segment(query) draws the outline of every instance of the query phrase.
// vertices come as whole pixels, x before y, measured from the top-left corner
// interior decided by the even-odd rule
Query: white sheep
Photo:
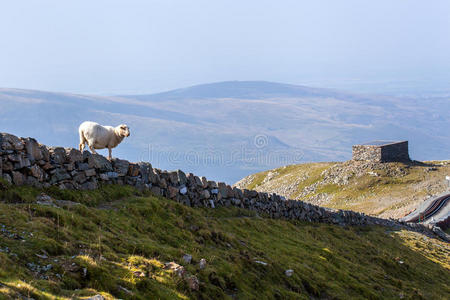
[[[112,148],[115,148],[126,137],[130,136],[129,126],[122,124],[116,127],[108,126],[103,126],[99,124],[94,122],[87,121],[82,123],[79,127],[79,132],[80,140],[79,149],[82,153],[85,147],[86,141],[92,153],[96,154],[95,149],[103,149],[108,148],[109,152],[108,160],[112,160]]]

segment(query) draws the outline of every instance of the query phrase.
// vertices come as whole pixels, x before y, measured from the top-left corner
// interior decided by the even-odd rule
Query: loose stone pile
[[[344,225],[377,225],[397,226],[397,221],[377,218],[351,211],[333,210],[294,200],[286,200],[283,196],[233,187],[222,182],[209,181],[204,177],[198,177],[191,173],[187,174],[180,170],[174,171],[164,171],[154,168],[147,162],[131,163],[125,160],[117,159],[110,161],[100,155],[93,155],[86,151],[82,153],[74,148],[48,147],[39,143],[34,138],[19,138],[13,135],[0,132],[0,176],[6,180],[16,185],[29,185],[40,188],[56,186],[62,189],[73,189],[90,190],[95,189],[101,184],[108,184],[131,185],[143,190],[149,190],[157,196],[163,196],[192,207],[209,207],[232,206],[249,209],[266,216],[273,218],[280,218],[310,221]]]

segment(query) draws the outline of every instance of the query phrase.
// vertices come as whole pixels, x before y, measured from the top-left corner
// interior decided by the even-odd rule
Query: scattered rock
[[[206,266],[206,261],[203,257],[202,259],[200,259],[199,263],[199,267],[200,269],[204,269]]]
[[[130,295],[133,295],[133,292],[124,287],[120,285],[118,285],[118,288],[126,293]]]
[[[167,270],[170,270],[174,272],[174,273],[180,277],[181,277],[185,274],[185,270],[184,267],[174,262],[167,262],[169,263],[165,263],[165,267],[163,267]]]
[[[190,264],[192,260],[192,255],[186,254],[183,256],[183,260],[187,263]]]
[[[289,269],[285,271],[285,275],[288,277],[291,277],[293,275],[294,271],[295,270]]]
[[[98,294],[96,295],[95,295],[91,297],[86,299],[87,300],[107,300],[104,298],[105,297],[99,294]]]
[[[195,276],[193,275],[186,278],[185,279],[186,283],[187,282],[189,288],[194,291],[198,291],[199,289],[199,283],[200,285],[198,278]]]
[[[258,260],[253,261],[258,264],[260,264],[265,266],[269,265],[265,262],[261,261]]]

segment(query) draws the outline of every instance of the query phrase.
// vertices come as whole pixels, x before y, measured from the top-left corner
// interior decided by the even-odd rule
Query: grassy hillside
[[[353,210],[383,217],[401,217],[413,210],[427,197],[441,193],[447,189],[447,185],[445,181],[445,176],[450,174],[450,161],[437,161],[421,163],[417,162],[409,164],[399,163],[389,163],[379,164],[360,162],[348,161],[335,163],[312,163],[286,166],[248,176],[236,184],[238,187],[253,189],[266,192],[275,192],[288,198],[301,200],[328,207]]]
[[[168,200],[141,193],[128,187],[109,186],[90,192],[62,191],[54,189],[44,191],[55,199],[62,199],[80,203],[56,202],[60,207],[37,204],[35,198],[42,191],[25,187],[12,187],[0,182],[0,294],[2,299],[29,297],[36,299],[60,299],[85,298],[99,293],[107,298],[140,299],[286,299],[447,299],[450,294],[450,282],[449,245],[413,232],[399,231],[378,227],[341,227],[329,225],[266,219],[245,210],[235,209],[193,209]],[[186,272],[184,279],[164,268],[164,263],[171,261],[184,265]],[[187,282],[196,276],[200,282],[199,290],[191,290]],[[193,258],[191,263],[183,262],[183,254],[190,254]],[[206,267],[201,269],[198,262],[206,258]],[[288,268],[294,271],[290,278],[284,273]]]

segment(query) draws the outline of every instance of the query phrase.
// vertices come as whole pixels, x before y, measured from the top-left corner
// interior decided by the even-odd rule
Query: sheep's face
[[[130,131],[128,126],[124,124],[122,124],[118,126],[119,130],[119,133],[121,137],[126,137],[130,136]]]

